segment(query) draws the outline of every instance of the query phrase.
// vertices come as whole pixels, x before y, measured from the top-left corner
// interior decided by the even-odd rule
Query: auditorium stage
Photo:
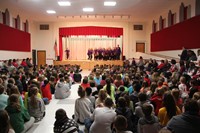
[[[123,65],[123,61],[122,60],[118,60],[112,61],[111,60],[105,61],[99,60],[101,61],[97,60],[98,61],[92,60],[64,60],[62,61],[53,61],[53,64],[56,65],[64,65],[69,64],[73,65],[77,64],[75,65],[80,65],[81,67],[81,69],[86,69],[90,70],[93,69],[94,66],[98,64],[99,65],[105,65],[103,64],[110,65],[118,65],[122,66]]]

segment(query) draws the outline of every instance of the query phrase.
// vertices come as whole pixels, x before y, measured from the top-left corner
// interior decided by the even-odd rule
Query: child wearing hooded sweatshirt
[[[138,133],[158,133],[160,129],[160,127],[158,119],[155,115],[152,115],[153,108],[151,108],[153,107],[149,104],[146,103],[142,105],[142,110],[144,114],[144,117],[140,118],[138,122]]]

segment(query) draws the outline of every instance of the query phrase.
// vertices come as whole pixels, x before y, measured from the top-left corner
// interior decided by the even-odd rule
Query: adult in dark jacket
[[[186,50],[183,46],[181,55],[178,56],[180,56],[180,60],[186,61],[188,57],[187,52],[187,48]]]
[[[199,114],[200,108],[199,110],[198,103],[194,100],[186,100],[184,106],[184,110],[185,110],[183,114],[176,116],[175,116],[168,122],[167,127],[169,129],[175,132],[176,133],[199,133],[200,129],[200,118]]]

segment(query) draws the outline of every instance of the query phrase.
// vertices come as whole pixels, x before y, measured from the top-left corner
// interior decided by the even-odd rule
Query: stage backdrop
[[[188,49],[200,48],[200,35],[199,37],[200,31],[200,15],[198,16],[197,16],[182,22],[165,29],[162,30],[151,34],[151,52],[162,51],[175,50],[179,50],[183,48],[181,47],[184,47]]]
[[[96,48],[103,47],[107,48],[106,44],[109,44],[109,46],[113,47],[115,44],[117,38],[121,38],[123,35],[123,28],[107,27],[106,27],[87,26],[83,27],[69,27],[59,28],[59,52],[60,60],[63,60],[63,52],[65,51],[66,47],[71,47],[71,51],[70,54],[73,55],[78,54],[78,56],[72,58],[75,59],[86,59],[87,54],[86,49],[90,48],[88,47]],[[103,41],[107,41],[106,43]],[[122,46],[121,47],[123,50]],[[74,52],[76,53],[71,53]],[[64,47],[63,45],[64,43]]]
[[[30,52],[30,34],[26,32],[13,28],[3,24],[0,24],[0,50],[17,51]]]
[[[88,58],[87,53],[88,49],[91,48],[112,48],[117,46],[118,44],[121,48],[122,46],[122,37],[116,38],[104,36],[70,36],[62,39],[64,45],[65,44],[63,49],[65,50],[67,47],[70,51],[70,54],[69,59],[72,60],[84,60]],[[63,59],[67,58],[66,57],[66,54],[64,54]]]

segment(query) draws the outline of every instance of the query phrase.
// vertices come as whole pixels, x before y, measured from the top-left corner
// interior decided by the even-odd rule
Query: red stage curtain
[[[199,35],[200,31],[200,15],[198,16],[197,16],[182,22],[174,25],[170,27],[164,29],[155,33],[152,33],[151,36],[151,50],[152,52],[159,51],[175,50],[179,50],[183,47],[186,47],[187,49],[198,48],[200,47],[200,39]]]
[[[84,27],[69,27],[59,28],[59,50],[60,60],[62,60],[63,56],[62,39],[62,37],[70,36],[75,35],[100,35],[98,36],[104,35],[112,37],[118,37],[122,35],[123,35],[123,28],[104,27],[90,26],[86,26]]]
[[[6,50],[15,51],[19,51],[30,52],[30,34],[8,26],[3,24],[0,24],[0,50]]]

